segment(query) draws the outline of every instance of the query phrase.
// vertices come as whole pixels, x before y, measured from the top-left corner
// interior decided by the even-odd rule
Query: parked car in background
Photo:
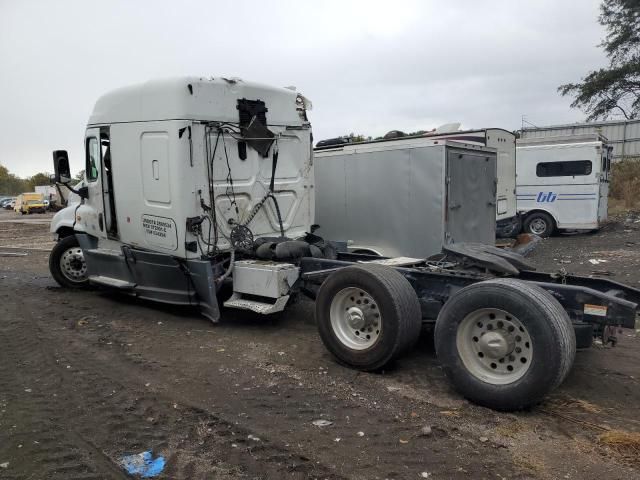
[[[14,208],[15,204],[15,199],[14,197],[10,197],[0,201],[0,208],[2,208],[10,210]]]

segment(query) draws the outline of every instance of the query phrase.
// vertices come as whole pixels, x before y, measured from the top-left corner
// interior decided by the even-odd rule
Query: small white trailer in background
[[[612,148],[604,137],[598,134],[577,135],[518,140],[517,145],[517,200],[518,212],[522,215],[524,231],[543,236],[550,236],[556,229],[575,230],[591,230],[598,229],[607,217],[609,178]]]

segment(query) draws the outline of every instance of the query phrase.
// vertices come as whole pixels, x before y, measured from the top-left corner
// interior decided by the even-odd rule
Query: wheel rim
[[[60,269],[65,278],[74,283],[80,283],[87,280],[87,268],[86,261],[84,257],[82,249],[78,247],[73,247],[64,251],[60,259]]]
[[[538,217],[538,218],[533,219],[530,224],[530,232],[539,235],[543,234],[547,229],[547,222],[543,219]]]
[[[477,378],[488,383],[501,385],[512,383],[523,377],[530,367],[533,355],[531,338],[526,328],[519,319],[507,312],[499,309],[479,309],[466,316],[458,327],[456,339],[457,347],[460,358],[469,372]]]
[[[377,304],[371,295],[364,290],[356,287],[347,287],[338,292],[333,298],[330,309],[330,318],[333,331],[338,340],[346,347],[355,350],[364,350],[372,347],[379,339],[382,332],[382,317]]]

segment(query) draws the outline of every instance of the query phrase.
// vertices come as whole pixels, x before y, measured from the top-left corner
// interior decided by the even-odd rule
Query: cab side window
[[[99,176],[100,156],[100,148],[99,143],[97,138],[93,137],[86,138],[86,177],[88,182],[92,182],[97,180]]]

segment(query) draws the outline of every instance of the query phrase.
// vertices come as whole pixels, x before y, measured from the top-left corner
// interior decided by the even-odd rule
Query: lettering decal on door
[[[177,250],[177,232],[176,225],[173,219],[146,214],[142,216],[142,226],[147,243],[154,246],[170,250]]]
[[[550,192],[544,193],[546,192],[539,192],[536,200],[538,203],[542,203],[546,202],[548,203],[552,203],[556,200],[557,196],[557,194]]]

